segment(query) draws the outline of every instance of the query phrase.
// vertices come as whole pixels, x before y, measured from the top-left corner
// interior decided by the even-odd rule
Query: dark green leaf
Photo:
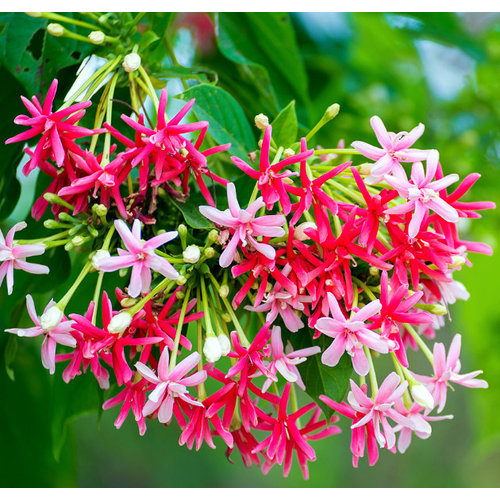
[[[197,229],[209,229],[211,225],[210,221],[203,216],[199,211],[199,206],[207,205],[206,200],[202,197],[201,193],[195,193],[186,200],[186,202],[171,200],[174,205],[180,210],[186,223],[191,227]]]
[[[186,90],[183,94],[178,97],[184,100],[196,99],[193,109],[199,120],[206,120],[211,124],[208,132],[218,144],[232,143],[229,151],[233,154],[242,158],[246,158],[247,153],[256,147],[255,140],[249,124],[241,107],[233,97],[226,91],[216,86],[205,84],[201,84]]]
[[[295,101],[293,100],[282,110],[271,124],[273,129],[272,137],[278,146],[288,147],[296,141],[298,129],[298,125],[295,107]]]
[[[15,358],[17,350],[17,337],[11,334],[8,338],[5,348],[4,357],[5,365],[5,369],[10,380],[15,381],[15,376],[14,371],[12,367],[12,364]]]

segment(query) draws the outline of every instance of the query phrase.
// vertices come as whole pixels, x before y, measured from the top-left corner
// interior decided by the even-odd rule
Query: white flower
[[[114,316],[113,316],[108,326],[108,332],[114,334],[123,333],[130,325],[132,320],[132,316],[126,312],[121,312]]]
[[[87,80],[96,72],[108,62],[106,59],[94,55],[86,57],[82,62],[77,72],[77,78],[63,100],[67,101],[76,94],[77,96],[74,102],[82,102],[88,87],[83,92],[82,87]],[[112,73],[110,73],[94,90],[88,97],[89,99],[112,78]]]
[[[222,334],[220,334],[217,339],[220,345],[222,356],[227,356],[227,355],[231,350],[231,344],[229,339],[226,335]]]
[[[124,60],[122,65],[126,72],[132,72],[137,70],[141,65],[141,60],[140,56],[136,53],[130,53],[130,54],[125,55]]]
[[[203,352],[208,362],[215,362],[219,360],[222,354],[221,347],[220,343],[216,337],[207,337],[203,348]]]
[[[40,324],[42,328],[46,331],[51,331],[59,325],[64,316],[63,311],[56,306],[58,305],[53,305],[41,316],[40,320]]]
[[[186,248],[183,252],[183,256],[184,262],[193,264],[197,262],[200,258],[201,253],[199,247],[195,245],[190,245],[186,247]]]
[[[416,384],[411,387],[411,393],[415,402],[424,408],[429,409],[433,409],[435,405],[434,400],[431,394],[424,385]]]

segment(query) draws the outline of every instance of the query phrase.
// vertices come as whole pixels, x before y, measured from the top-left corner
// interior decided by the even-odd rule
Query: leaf
[[[193,109],[198,119],[208,121],[210,125],[208,132],[218,144],[231,143],[230,153],[241,158],[246,158],[248,152],[256,148],[255,139],[249,124],[241,107],[235,99],[227,91],[215,86],[206,84],[202,84],[190,88],[177,97],[184,100],[196,99]]]
[[[271,124],[273,133],[272,135],[274,140],[278,146],[288,147],[296,141],[298,130],[298,125],[295,107],[295,102],[293,99],[278,115]]]
[[[15,376],[14,371],[12,367],[12,364],[15,358],[17,350],[18,345],[16,336],[11,334],[8,337],[6,344],[4,353],[5,369],[8,376],[11,381],[15,381]]]
[[[79,416],[98,412],[99,407],[102,406],[103,391],[99,387],[95,379],[91,376],[79,375],[67,385],[61,378],[53,377],[52,400],[52,450],[54,458],[58,461],[66,438],[68,425],[72,420]]]
[[[333,414],[333,410],[319,399],[319,395],[325,395],[335,401],[339,402],[345,397],[353,371],[351,358],[346,353],[342,356],[338,364],[334,367],[328,367],[321,362],[321,353],[316,355],[308,357],[306,361],[298,365],[298,368],[306,388],[306,392],[318,405],[329,418]],[[331,341],[323,335],[317,339],[313,340],[312,336],[313,332],[307,326],[305,328],[295,333],[286,332],[287,336],[295,350],[301,349],[317,345],[321,347],[322,352],[330,345]]]
[[[171,199],[172,202],[182,214],[186,223],[191,227],[197,229],[209,229],[211,226],[211,222],[202,215],[199,211],[199,207],[202,205],[207,205],[206,201],[200,193],[195,193],[187,199],[185,203]]]

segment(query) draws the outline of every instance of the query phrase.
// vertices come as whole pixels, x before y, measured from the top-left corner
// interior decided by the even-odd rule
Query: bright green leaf
[[[278,115],[271,124],[273,128],[273,133],[272,135],[274,140],[278,146],[288,147],[296,141],[298,129],[298,125],[295,107],[295,101],[291,101]]]

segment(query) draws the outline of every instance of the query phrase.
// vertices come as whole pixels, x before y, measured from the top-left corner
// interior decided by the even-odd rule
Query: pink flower
[[[354,369],[360,376],[365,376],[369,370],[369,364],[363,346],[384,354],[394,347],[394,342],[380,336],[368,328],[365,321],[377,314],[382,308],[379,300],[374,300],[362,308],[349,319],[345,318],[336,299],[332,293],[328,292],[328,301],[333,318],[325,317],[317,319],[315,328],[324,334],[335,339],[332,343],[324,352],[321,359],[322,363],[328,366],[336,366],[346,350],[352,358]]]
[[[178,235],[177,231],[161,233],[145,242],[141,241],[141,224],[137,218],[133,224],[131,232],[123,220],[116,220],[114,224],[116,229],[120,235],[127,250],[118,249],[119,256],[113,256],[108,258],[104,258],[99,261],[99,270],[106,272],[110,272],[125,268],[132,267],[132,272],[128,292],[131,297],[135,297],[139,296],[141,292],[146,293],[150,290],[151,280],[151,270],[155,271],[172,280],[176,279],[179,275],[173,266],[164,258],[155,253],[155,249],[165,244],[173,239]]]
[[[191,404],[197,406],[203,406],[202,403],[189,396],[187,387],[199,385],[206,380],[207,375],[205,370],[199,371],[187,377],[186,376],[199,362],[201,358],[199,353],[195,352],[191,354],[174,367],[170,372],[169,367],[169,350],[165,347],[160,357],[158,365],[158,375],[155,375],[153,371],[141,362],[137,362],[135,366],[139,373],[148,381],[155,386],[148,399],[143,409],[143,415],[147,416],[158,410],[158,420],[162,423],[169,423],[172,417],[173,412],[174,398],[178,397]]]
[[[305,390],[305,386],[296,365],[305,362],[307,357],[319,353],[321,350],[319,346],[310,347],[294,351],[290,344],[287,345],[286,353],[284,352],[281,334],[281,328],[278,326],[274,326],[271,331],[271,356],[272,360],[267,367],[268,371],[275,376],[279,372],[287,381],[296,383],[301,389]],[[272,383],[273,379],[268,377],[263,386],[261,391],[265,392]]]
[[[27,307],[29,315],[35,326],[23,329],[19,328],[7,329],[6,332],[12,333],[21,337],[33,337],[43,335],[44,337],[41,352],[42,365],[48,370],[50,374],[55,374],[55,367],[56,345],[59,344],[76,348],[77,342],[70,332],[72,331],[72,321],[63,319],[58,325],[46,331],[41,325],[41,318],[37,316],[36,310],[31,295],[27,295],[26,298]],[[55,305],[55,302],[51,300],[44,310],[44,314]]]
[[[227,192],[229,209],[222,211],[210,206],[202,206],[198,209],[206,218],[221,226],[229,228],[232,235],[231,239],[222,253],[219,260],[219,266],[226,268],[233,262],[238,245],[246,246],[250,244],[255,250],[269,259],[274,260],[277,251],[270,245],[255,240],[256,236],[272,237],[280,237],[286,234],[282,227],[286,218],[282,215],[267,215],[260,217],[256,217],[257,211],[266,205],[260,196],[244,210],[240,208],[237,198],[234,183],[228,183]]]
[[[414,211],[409,225],[408,234],[410,238],[415,238],[419,232],[423,222],[431,210],[449,222],[456,223],[459,219],[457,211],[440,197],[439,192],[459,179],[458,174],[451,174],[441,179],[432,182],[438,166],[439,154],[436,150],[431,150],[428,155],[427,162],[427,172],[425,173],[421,162],[413,163],[411,178],[409,182],[404,172],[397,176],[386,175],[385,180],[397,190],[402,197],[409,200],[405,203],[386,210],[385,214],[402,214]]]
[[[409,149],[423,133],[425,128],[421,123],[410,132],[400,132],[397,134],[387,131],[382,121],[378,116],[373,116],[370,121],[371,125],[382,148],[372,146],[364,142],[358,141],[353,142],[352,146],[358,151],[366,157],[376,161],[371,170],[371,175],[366,178],[366,181],[371,184],[378,182],[385,174],[405,172],[399,162],[412,162],[425,160],[427,156],[427,151]]]
[[[26,174],[36,167],[41,157],[51,156],[60,168],[63,164],[66,153],[64,149],[76,149],[70,144],[74,139],[100,133],[100,130],[91,130],[75,125],[85,114],[84,109],[88,107],[93,103],[87,101],[75,104],[52,113],[52,106],[57,89],[58,81],[54,80],[50,87],[42,107],[36,97],[32,97],[32,102],[25,98],[21,97],[24,104],[32,116],[20,115],[14,120],[16,124],[32,127],[27,131],[23,132],[7,140],[6,144],[22,141],[26,141],[42,133],[42,135],[29,164],[25,169]]]
[[[5,239],[1,230],[0,231],[0,286],[6,276],[8,294],[12,294],[14,277],[13,275],[14,269],[20,269],[33,274],[45,274],[49,273],[49,268],[43,265],[26,262],[26,258],[43,254],[45,250],[45,245],[36,245],[32,244],[24,245],[19,245],[14,242],[14,233],[27,227],[26,222],[21,222],[14,225],[8,232]]]
[[[415,374],[415,378],[421,382],[425,383],[432,394],[435,404],[440,406],[438,408],[438,414],[442,411],[446,402],[446,393],[450,381],[466,387],[475,388],[487,388],[488,384],[486,381],[474,378],[484,372],[479,370],[465,374],[459,374],[461,366],[459,359],[461,344],[461,334],[456,334],[453,339],[447,356],[446,357],[444,344],[435,342],[433,351],[434,369],[434,377],[423,376]]]

